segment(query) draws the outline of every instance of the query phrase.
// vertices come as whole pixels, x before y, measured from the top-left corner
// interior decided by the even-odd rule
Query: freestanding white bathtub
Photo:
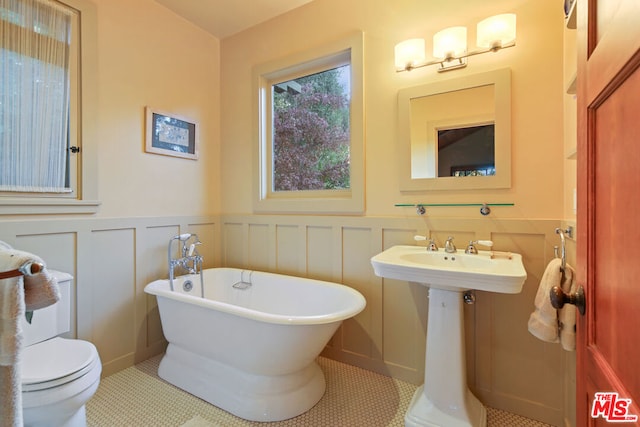
[[[346,286],[333,283],[263,272],[225,268],[204,269],[204,287],[200,290],[200,275],[188,275],[175,278],[173,292],[167,279],[155,281],[145,286],[145,292],[157,296],[163,332],[169,344],[158,371],[160,377],[184,390],[244,419],[255,421],[278,421],[294,417],[307,411],[317,403],[325,392],[325,378],[315,360],[343,320],[354,316],[364,309],[366,301],[360,293]],[[194,287],[187,292],[183,285],[189,281]]]

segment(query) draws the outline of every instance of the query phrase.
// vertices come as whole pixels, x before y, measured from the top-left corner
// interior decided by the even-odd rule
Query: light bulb
[[[477,24],[477,46],[484,48],[499,48],[507,44],[514,42],[516,38],[516,14],[500,14],[488,18],[482,21]]]
[[[399,43],[395,46],[395,65],[397,69],[411,69],[425,61],[425,43],[424,39],[413,38]]]
[[[444,59],[460,56],[465,54],[467,49],[467,31],[466,27],[460,26],[443,29],[433,36],[433,57]]]

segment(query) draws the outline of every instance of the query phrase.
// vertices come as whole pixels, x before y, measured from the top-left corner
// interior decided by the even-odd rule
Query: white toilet
[[[94,394],[98,388],[102,366],[96,347],[90,342],[59,337],[70,330],[71,304],[71,284],[72,276],[66,273],[48,270],[58,279],[62,299],[54,305],[35,311],[31,325],[22,320],[23,339],[22,360],[22,397],[24,427],[86,427],[85,404]]]

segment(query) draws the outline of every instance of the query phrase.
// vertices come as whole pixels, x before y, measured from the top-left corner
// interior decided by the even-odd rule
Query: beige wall
[[[219,41],[215,38],[152,0],[96,0],[98,15],[98,173],[98,196],[102,203],[97,216],[114,217],[170,215],[186,215],[219,212],[220,174],[220,150]],[[193,119],[199,123],[200,160],[196,161],[145,153],[144,148],[145,105]]]
[[[572,225],[575,225],[576,216],[574,198],[574,192],[577,182],[577,102],[575,90],[567,92],[573,81],[574,85],[577,69],[576,34],[576,30],[565,26],[564,35],[563,80],[563,85],[564,93],[563,97],[564,115],[564,149],[565,165],[564,186],[565,190],[564,199],[564,218],[571,221]]]
[[[249,165],[255,143],[252,139],[251,69],[259,64],[337,39],[355,30],[363,30],[365,37],[365,91],[366,215],[405,215],[405,210],[393,207],[396,202],[514,202],[516,207],[495,209],[496,216],[519,218],[556,218],[563,214],[563,124],[562,95],[563,14],[561,7],[550,1],[457,1],[445,3],[373,0],[316,0],[292,12],[222,41],[221,56],[222,78],[222,141],[223,175],[222,203],[224,212],[251,213],[252,184],[256,177],[239,165]],[[508,190],[488,191],[431,192],[427,194],[400,194],[397,175],[397,91],[403,88],[505,67],[512,69],[512,188]],[[432,34],[446,26],[467,25],[472,39],[477,21],[493,14],[514,11],[517,15],[517,46],[492,55],[470,57],[467,69],[438,74],[433,66],[408,73],[395,73],[393,53],[396,42],[411,37],[425,37],[429,41]],[[472,210],[439,208],[433,215],[466,216],[473,214]]]

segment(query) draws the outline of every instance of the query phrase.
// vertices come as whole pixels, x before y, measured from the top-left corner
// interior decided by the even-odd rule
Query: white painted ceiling
[[[156,1],[220,39],[227,37],[308,3],[313,0],[156,0]]]

